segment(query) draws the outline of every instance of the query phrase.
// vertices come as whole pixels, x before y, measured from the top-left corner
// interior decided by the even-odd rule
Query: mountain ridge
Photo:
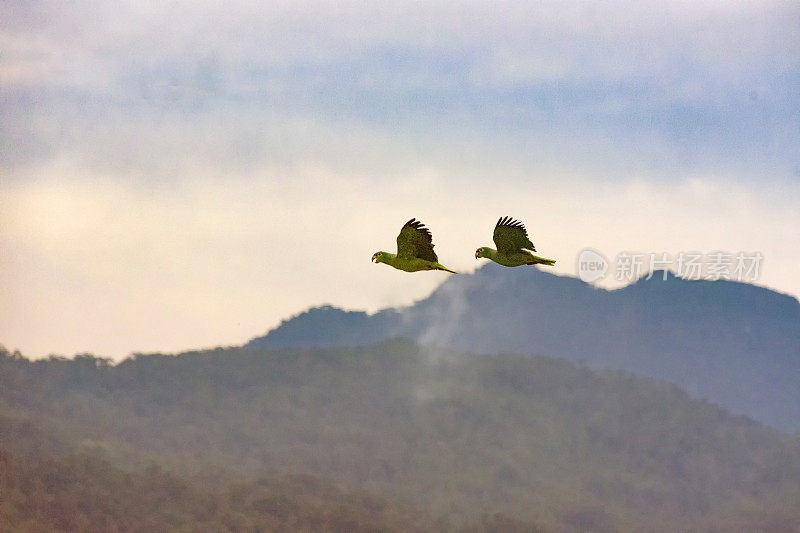
[[[490,264],[471,274],[451,277],[427,297],[403,308],[389,308],[370,314],[327,306],[313,308],[284,321],[265,335],[253,339],[244,346],[251,348],[318,347],[368,344],[392,337],[405,337],[421,343],[486,354],[503,352],[560,357],[591,366],[624,370],[676,384],[695,397],[707,399],[784,431],[798,431],[800,423],[800,325],[800,302],[792,296],[747,283],[731,281],[687,280],[670,275],[663,281],[660,272],[617,290],[600,289],[568,276],[559,276],[536,269],[506,269]]]

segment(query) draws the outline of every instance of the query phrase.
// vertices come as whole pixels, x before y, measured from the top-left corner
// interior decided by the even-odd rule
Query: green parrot
[[[457,273],[440,264],[436,254],[433,250],[432,236],[429,230],[423,223],[412,218],[405,223],[397,237],[397,254],[381,251],[375,253],[372,257],[372,261],[376,263],[384,263],[398,269],[408,272],[413,272],[425,270],[441,270],[453,273]]]
[[[495,226],[493,238],[498,250],[486,247],[478,248],[475,253],[475,259],[485,257],[503,266],[512,267],[537,264],[554,265],[556,260],[544,258],[533,254],[536,250],[528,236],[527,231],[522,223],[509,217],[501,217]]]

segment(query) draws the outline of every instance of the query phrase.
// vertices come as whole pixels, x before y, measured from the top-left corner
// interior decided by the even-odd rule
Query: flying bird
[[[383,251],[376,252],[372,257],[372,261],[376,263],[384,263],[398,269],[408,272],[413,272],[425,270],[441,270],[453,273],[457,273],[440,264],[436,254],[433,250],[432,236],[429,230],[423,223],[413,218],[405,223],[397,237],[397,254]]]
[[[487,258],[503,266],[512,267],[537,264],[554,265],[556,261],[538,256],[533,254],[536,250],[528,235],[524,225],[520,222],[509,217],[501,217],[495,227],[493,237],[497,250],[487,247],[478,248],[475,253],[476,259],[482,257]]]

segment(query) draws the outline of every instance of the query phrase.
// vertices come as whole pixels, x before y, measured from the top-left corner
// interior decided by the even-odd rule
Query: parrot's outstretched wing
[[[509,253],[525,249],[532,251],[537,251],[529,238],[525,226],[519,221],[515,220],[510,217],[502,217],[498,221],[494,230],[493,239],[499,253]]]
[[[403,226],[397,238],[397,257],[405,259],[419,258],[434,262],[438,261],[437,254],[433,251],[432,236],[428,228],[423,223],[412,218]]]

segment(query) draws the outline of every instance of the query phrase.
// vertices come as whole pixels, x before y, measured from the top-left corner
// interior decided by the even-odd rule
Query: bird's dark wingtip
[[[520,228],[524,231],[526,231],[524,224],[520,221],[513,218],[509,216],[505,216],[500,218],[497,223],[497,226],[503,226]]]

